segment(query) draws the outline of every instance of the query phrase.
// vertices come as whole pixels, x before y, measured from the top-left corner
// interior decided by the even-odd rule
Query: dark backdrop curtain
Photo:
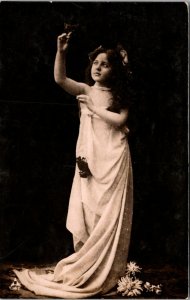
[[[0,225],[0,256],[2,261],[54,262],[72,252],[72,239],[65,227],[66,216],[75,163],[75,147],[79,123],[77,103],[73,97],[67,94],[55,84],[53,76],[53,67],[56,50],[56,37],[64,31],[64,23],[78,23],[79,27],[72,38],[67,60],[69,76],[77,80],[84,80],[84,71],[88,63],[88,53],[101,44],[114,46],[119,40],[128,51],[132,74],[132,88],[134,92],[134,102],[130,112],[129,123],[130,131],[129,140],[132,156],[134,176],[134,215],[130,254],[130,258],[141,263],[170,263],[187,264],[187,237],[188,231],[187,210],[188,206],[187,183],[188,164],[187,157],[187,131],[188,121],[187,116],[188,100],[187,95],[188,63],[188,16],[187,5],[182,2],[57,2],[1,2],[0,7]]]

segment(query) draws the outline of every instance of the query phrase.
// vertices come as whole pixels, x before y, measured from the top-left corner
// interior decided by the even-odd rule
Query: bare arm
[[[99,107],[94,105],[90,97],[86,95],[78,95],[77,98],[81,103],[86,104],[87,108],[97,115],[102,119],[107,122],[114,126],[119,127],[125,124],[126,121],[128,117],[128,111],[127,109],[123,109],[118,113],[111,112],[106,109],[103,107]]]
[[[57,43],[57,51],[55,59],[54,70],[54,78],[56,83],[60,86],[67,92],[72,95],[85,94],[87,94],[89,89],[90,89],[88,85],[76,81],[71,79],[66,76],[66,54],[68,46],[68,43],[71,33],[68,34],[64,33],[62,35],[58,36]]]
[[[92,111],[101,118],[107,122],[114,126],[119,127],[125,124],[126,121],[128,116],[128,110],[126,109],[121,110],[120,113],[117,113],[111,112],[105,109],[105,108],[94,106],[93,110]]]

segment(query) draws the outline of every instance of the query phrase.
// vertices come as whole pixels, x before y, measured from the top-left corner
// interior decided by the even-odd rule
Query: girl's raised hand
[[[68,32],[70,33],[64,33],[58,36],[57,41],[57,50],[61,52],[66,52],[67,49],[69,44],[69,40],[71,36],[72,32]]]
[[[79,95],[76,97],[79,102],[85,104],[90,111],[93,111],[94,107],[94,105],[92,101],[91,97],[87,96],[89,95],[82,94],[80,95]]]

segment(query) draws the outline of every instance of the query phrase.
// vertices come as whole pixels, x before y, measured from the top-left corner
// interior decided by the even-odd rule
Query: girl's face
[[[112,72],[112,69],[110,63],[108,62],[107,55],[106,53],[100,53],[95,59],[93,62],[91,70],[91,74],[92,78],[98,85],[102,86],[106,85],[107,82],[109,82]]]

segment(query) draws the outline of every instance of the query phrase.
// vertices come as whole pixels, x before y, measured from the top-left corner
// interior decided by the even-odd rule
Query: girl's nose
[[[96,64],[96,69],[99,70],[100,70],[101,67],[99,63],[97,66]]]

